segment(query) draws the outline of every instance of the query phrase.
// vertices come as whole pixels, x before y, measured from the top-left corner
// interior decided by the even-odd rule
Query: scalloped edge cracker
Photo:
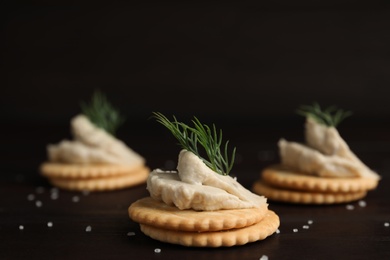
[[[289,169],[280,165],[274,165],[264,169],[262,172],[261,179],[266,183],[276,188],[277,187],[285,189],[303,191],[321,192],[340,193],[351,193],[371,190],[376,188],[378,184],[378,180],[373,178],[328,178],[305,175]]]
[[[259,180],[254,183],[252,190],[256,193],[265,196],[270,200],[277,201],[292,203],[309,204],[327,204],[344,203],[358,200],[366,196],[367,192],[365,191],[349,192],[340,192],[336,193],[324,192],[304,191],[292,190],[285,189],[278,187],[273,187],[267,184],[263,181]]]
[[[76,167],[76,165],[67,165],[62,173],[59,174],[61,167],[57,167],[58,172],[51,175],[46,172],[41,174],[48,178],[49,182],[53,185],[63,189],[79,191],[87,190],[88,191],[104,191],[121,189],[138,185],[146,182],[148,175],[150,171],[149,168],[144,166],[140,167],[129,167],[105,165],[98,166],[96,165],[88,165],[81,167]],[[65,173],[70,173],[71,177],[67,177]],[[121,169],[115,173],[114,169]],[[81,177],[76,177],[78,172]],[[53,169],[49,167],[44,169]],[[98,168],[102,166],[102,170]],[[125,171],[126,168],[130,171]],[[89,169],[91,172],[87,173]]]
[[[128,208],[129,215],[132,220],[141,224],[150,225],[159,228],[181,231],[194,231],[198,232],[213,231],[218,231],[236,228],[241,228],[252,225],[261,221],[268,211],[267,204],[265,204],[260,208],[238,209],[207,211],[195,211],[191,209],[185,210],[181,210],[174,206],[170,206],[160,201],[158,201],[150,197],[146,197],[135,202]]]
[[[240,245],[262,240],[271,235],[276,231],[280,223],[279,216],[269,209],[263,219],[257,223],[243,228],[226,230],[224,231],[196,232],[192,232],[172,230],[165,229],[143,224],[140,224],[141,230],[144,234],[159,241],[191,247],[228,247]]]

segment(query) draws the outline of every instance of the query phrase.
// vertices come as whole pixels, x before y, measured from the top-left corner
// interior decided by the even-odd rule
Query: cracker
[[[254,183],[253,187],[253,191],[258,194],[265,196],[270,200],[277,201],[292,203],[313,204],[325,204],[344,203],[358,200],[366,196],[367,191],[348,192],[350,193],[342,192],[335,193],[323,192],[305,191],[289,190],[277,187],[273,187],[264,183],[264,181],[259,180]]]
[[[378,183],[378,180],[373,178],[328,178],[305,175],[289,169],[280,165],[273,165],[275,166],[268,167],[264,169],[261,176],[264,181],[269,184],[276,187],[305,191],[323,192],[342,193],[340,192],[349,193],[355,193],[375,189]]]
[[[42,175],[51,178],[51,177],[58,178],[74,178],[78,179],[83,178],[88,178],[106,177],[110,176],[127,174],[142,171],[145,166],[141,164],[131,165],[125,165],[103,164],[67,164],[63,163],[45,162],[40,167],[40,171]]]
[[[140,224],[141,231],[148,236],[159,241],[186,246],[201,247],[229,247],[238,245],[242,245],[264,239],[274,233],[279,226],[280,222],[279,218],[273,211],[268,210],[264,218],[259,222],[247,227],[222,231],[200,232],[192,232],[171,230],[155,227],[150,225]]]
[[[147,167],[143,167],[137,171],[129,174],[116,175],[107,177],[89,178],[76,179],[74,178],[64,178],[50,177],[49,180],[53,185],[65,189],[72,190],[76,190],[83,191],[81,190],[96,191],[102,191],[119,189],[134,186],[146,182],[149,173],[149,169]]]
[[[239,209],[208,211],[195,211],[191,209],[185,210],[181,210],[174,206],[170,206],[160,201],[154,199],[150,197],[146,197],[135,202],[130,206],[128,210],[130,218],[134,221],[148,226],[152,225],[156,228],[168,229],[172,230],[204,232],[207,231],[217,231],[244,227],[252,225],[260,221],[267,214],[267,204],[264,203],[260,208]]]

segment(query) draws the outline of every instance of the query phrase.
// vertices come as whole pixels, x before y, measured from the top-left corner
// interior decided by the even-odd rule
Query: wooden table
[[[369,193],[364,200],[346,204],[322,206],[294,205],[270,202],[269,208],[275,211],[281,218],[280,234],[274,234],[263,241],[230,248],[191,248],[163,243],[151,239],[140,232],[139,225],[129,219],[127,209],[133,201],[149,195],[144,185],[118,191],[99,193],[90,193],[72,192],[55,189],[44,179],[38,175],[38,167],[45,157],[44,146],[63,134],[65,130],[54,129],[52,134],[38,134],[40,127],[30,129],[30,134],[21,135],[22,130],[13,131],[9,130],[7,138],[2,137],[1,155],[3,159],[0,168],[0,259],[203,259],[259,259],[264,255],[271,259],[390,259],[390,179],[389,148],[376,139],[369,143],[360,142],[351,135],[352,145],[361,157],[374,169],[380,173],[382,179],[377,189]],[[268,138],[261,137],[254,139],[250,134],[245,137],[238,130],[237,135],[230,133],[240,151],[239,161],[235,167],[234,173],[242,184],[249,188],[258,177],[261,169],[276,160],[274,139],[281,133],[271,131],[264,133]],[[151,168],[172,164],[179,149],[163,138],[143,132],[134,140],[129,136],[123,139],[133,141],[132,146],[146,157]],[[260,133],[255,128],[251,134]],[[161,151],[161,147],[166,147],[166,152]]]

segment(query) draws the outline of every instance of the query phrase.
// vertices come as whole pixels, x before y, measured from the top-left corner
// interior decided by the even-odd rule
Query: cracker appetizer
[[[196,117],[193,121],[194,127],[189,126],[176,120],[170,121],[160,113],[154,113],[155,119],[169,129],[179,142],[182,148],[178,158],[177,171],[165,171],[158,169],[153,170],[149,175],[146,186],[151,196],[138,200],[129,206],[129,215],[132,220],[140,224],[141,231],[151,238],[161,241],[185,246],[202,247],[227,247],[244,244],[264,239],[274,233],[279,226],[279,218],[273,211],[269,210],[266,198],[255,194],[246,189],[233,178],[228,175],[232,168],[234,160],[235,147],[229,158],[228,153],[228,141],[222,147],[222,132],[201,123]],[[205,156],[200,155],[201,149]]]
[[[91,100],[90,104],[82,104],[82,109],[83,113],[78,115],[71,119],[71,131],[73,136],[73,140],[64,140],[57,144],[50,144],[47,146],[48,160],[40,166],[40,171],[43,176],[47,177],[53,185],[61,188],[70,190],[101,191],[119,189],[145,183],[149,170],[145,165],[145,159],[126,145],[125,143],[115,138],[115,133],[117,129],[124,121],[123,116],[110,104],[105,96],[100,92],[95,92]]]
[[[349,202],[364,198],[369,190],[375,189],[380,179],[379,175],[366,166],[350,149],[335,127],[345,118],[352,113],[332,107],[322,110],[320,106],[316,103],[311,106],[302,106],[297,112],[306,117],[305,132],[305,144],[280,139],[278,143],[279,152],[281,160],[280,164],[267,167],[262,171],[261,178],[254,184],[253,189],[254,193],[265,195],[271,200],[286,202],[308,204],[328,204]]]

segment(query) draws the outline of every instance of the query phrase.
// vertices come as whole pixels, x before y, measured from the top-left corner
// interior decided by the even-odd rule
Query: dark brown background
[[[193,2],[179,3],[160,1],[131,4],[126,1],[108,1],[111,3],[53,4],[49,1],[32,1],[28,4],[4,4],[2,20],[1,60],[4,66],[3,70],[1,102],[1,121],[21,122],[25,121],[66,124],[69,118],[79,111],[79,102],[89,98],[94,89],[101,89],[132,120],[137,120],[142,124],[150,115],[152,111],[160,111],[169,115],[176,114],[179,118],[195,116],[216,121],[242,121],[260,124],[267,119],[278,122],[293,116],[294,109],[299,105],[316,101],[325,106],[333,104],[355,112],[354,120],[374,119],[378,121],[389,123],[390,107],[388,100],[390,93],[389,57],[390,34],[390,10],[388,5],[378,1],[255,1],[243,3],[228,2],[224,3]]]
[[[390,52],[390,9],[386,1],[257,1],[242,3],[229,2],[221,3],[148,1],[136,4],[125,1],[66,3],[46,1],[3,1],[0,7],[1,17],[0,55],[1,60],[0,97],[0,259],[173,259],[258,259],[264,254],[273,259],[387,259],[390,255],[389,228],[384,227],[384,222],[390,222],[389,180],[390,168]],[[153,110],[169,115],[174,114],[186,123],[194,115],[206,123],[215,123],[237,149],[237,160],[233,171],[243,185],[250,189],[263,167],[278,161],[276,142],[281,137],[298,141],[303,140],[303,118],[293,114],[298,105],[316,101],[325,106],[334,104],[355,113],[339,126],[340,133],[359,157],[382,176],[379,187],[365,198],[368,206],[363,208],[354,202],[355,210],[348,211],[346,205],[320,206],[298,206],[271,202],[270,206],[281,218],[281,234],[243,247],[212,249],[185,248],[154,241],[141,234],[138,224],[128,220],[127,207],[136,200],[148,195],[144,185],[120,191],[85,195],[61,190],[59,200],[50,200],[51,185],[38,174],[38,167],[46,158],[45,145],[70,137],[68,120],[79,112],[79,102],[88,100],[95,89],[101,89],[127,117],[127,122],[118,132],[118,137],[146,158],[149,168],[174,168],[179,148],[166,129],[149,119]],[[26,199],[30,193],[43,202],[42,209]],[[308,230],[301,229],[308,219],[314,219],[314,225]],[[86,225],[92,225],[92,233],[84,232]],[[71,202],[74,195],[81,198],[79,203]],[[154,254],[154,248],[162,248],[162,254]],[[53,221],[53,228],[46,228],[47,221]],[[37,187],[44,187],[44,193],[37,193]],[[126,236],[128,231],[137,233],[134,237]],[[22,232],[17,228],[22,224],[26,227]]]

